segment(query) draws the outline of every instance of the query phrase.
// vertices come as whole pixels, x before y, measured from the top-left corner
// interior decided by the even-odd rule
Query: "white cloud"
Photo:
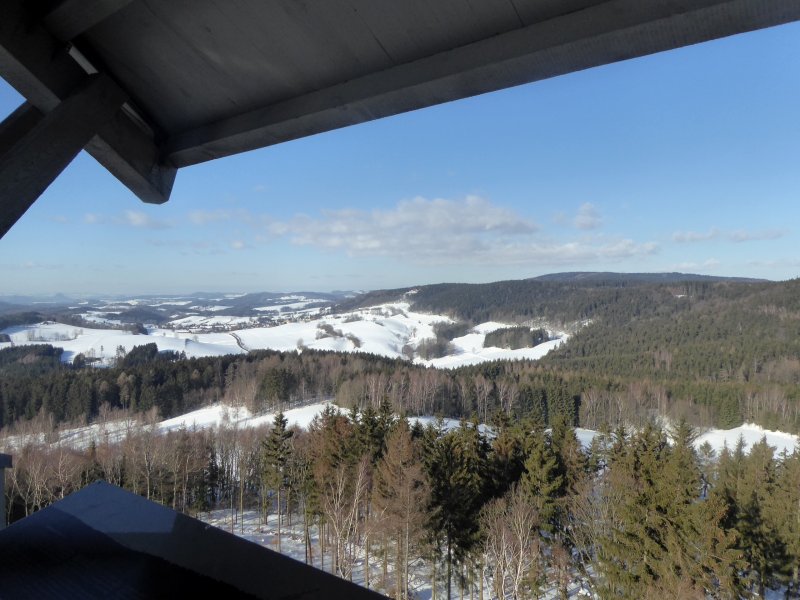
[[[718,239],[724,239],[732,242],[739,243],[753,241],[774,240],[785,236],[787,232],[784,230],[771,229],[754,231],[749,231],[741,229],[732,231],[721,231],[715,227],[706,232],[682,231],[673,232],[672,240],[679,243],[690,243],[706,241]]]
[[[289,221],[274,221],[265,227],[272,236],[288,236],[294,244],[314,246],[324,250],[341,251],[353,256],[387,256],[423,264],[495,264],[560,265],[605,260],[614,261],[632,257],[652,254],[659,249],[653,242],[641,244],[629,239],[605,239],[596,237],[577,241],[552,240],[543,236],[535,222],[478,196],[469,196],[461,200],[415,198],[400,202],[392,209],[367,211],[349,209],[323,211],[319,218],[301,214]]]
[[[40,263],[36,261],[26,261],[18,265],[12,265],[9,267],[13,269],[26,270],[30,270],[34,269],[43,270],[61,270],[66,267],[62,264]]]
[[[786,231],[772,229],[770,230],[751,231],[741,230],[732,231],[728,236],[731,241],[739,243],[744,242],[753,241],[776,240],[786,235]]]
[[[672,265],[669,270],[674,271],[691,271],[700,272],[713,271],[721,264],[719,260],[715,258],[709,258],[701,262],[684,262]]]
[[[491,240],[504,237],[527,236],[537,231],[538,226],[533,222],[477,196],[469,196],[462,200],[428,199],[419,197],[398,203],[393,209],[366,211],[348,209],[323,211],[320,219],[301,214],[287,222],[272,222],[266,227],[272,235],[289,235],[295,244],[343,250],[352,255],[388,255],[400,257],[419,256],[456,256],[462,253],[473,253]]]
[[[239,222],[252,225],[259,223],[259,218],[248,211],[243,209],[231,210],[218,209],[216,210],[196,210],[188,213],[188,219],[191,224],[199,226],[203,226],[216,223],[227,222]]]
[[[588,202],[582,204],[579,208],[578,213],[573,220],[573,225],[577,228],[583,230],[589,230],[599,228],[602,222],[602,218],[594,205]]]
[[[136,228],[159,229],[169,228],[171,226],[166,222],[154,219],[147,214],[143,212],[128,210],[124,212],[123,218],[116,220],[122,224]]]
[[[201,210],[197,210],[189,213],[188,217],[190,222],[196,225],[203,225],[216,222],[230,220],[231,216],[230,211],[220,210],[213,211]]]
[[[148,229],[165,229],[173,226],[168,222],[152,218],[147,213],[139,211],[127,210],[120,216],[108,217],[103,215],[92,213],[88,213],[84,215],[84,222],[88,224],[110,224],[127,226],[135,228]]]
[[[672,237],[674,242],[685,243],[700,242],[715,239],[719,236],[719,232],[716,228],[712,228],[707,232],[681,231],[674,232]]]
[[[764,260],[753,259],[746,261],[747,266],[774,268],[786,268],[784,267],[796,268],[800,267],[800,259],[796,259],[780,258],[782,259]]]

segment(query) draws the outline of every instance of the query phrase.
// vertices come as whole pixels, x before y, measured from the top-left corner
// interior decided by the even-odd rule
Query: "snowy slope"
[[[198,429],[224,427],[246,428],[273,424],[275,413],[253,415],[246,407],[236,407],[217,403],[179,416],[158,422],[153,425],[162,433],[182,429]],[[694,443],[697,449],[707,441],[718,455],[726,445],[730,450],[735,446],[740,436],[745,442],[745,452],[763,437],[778,455],[783,452],[792,453],[800,441],[799,436],[783,432],[766,430],[754,424],[746,424],[730,430],[709,429],[702,433]],[[73,447],[86,449],[93,441],[98,444],[104,441],[115,442],[121,441],[137,424],[132,418],[128,418],[63,430],[59,434],[59,441]],[[312,420],[330,406],[342,411],[329,400],[286,410],[284,414],[290,426],[308,428]],[[576,436],[583,447],[588,449],[598,432],[588,429],[576,428]],[[409,416],[409,424],[436,425],[440,420],[433,416]],[[18,436],[10,436],[0,441],[0,447],[12,448],[26,441]],[[441,423],[444,430],[449,431],[460,426],[461,420],[453,418],[443,418]],[[479,431],[492,437],[492,428],[480,423]]]
[[[169,337],[164,331],[159,335],[135,335],[130,332],[112,329],[99,329],[79,327],[57,323],[41,323],[36,325],[7,328],[2,332],[8,334],[14,345],[36,344],[47,343],[65,349],[61,359],[70,363],[79,352],[91,357],[101,358],[108,365],[115,357],[117,349],[121,345],[128,353],[133,347],[155,342],[160,351],[168,350],[186,352],[187,357],[214,356],[243,352],[229,335],[230,343],[224,343],[218,337],[215,342],[201,342],[169,332]]]
[[[778,431],[771,431],[754,424],[745,424],[739,427],[727,430],[713,429],[705,430],[695,441],[695,448],[700,448],[706,441],[718,455],[726,445],[732,451],[741,436],[745,444],[744,448],[747,452],[755,443],[760,442],[762,438],[766,438],[767,444],[775,449],[776,455],[785,452],[791,454],[797,446],[800,438],[796,435]],[[589,429],[576,428],[576,433],[579,440],[585,448],[589,447],[597,432]]]
[[[563,332],[548,331],[549,336],[556,338],[531,348],[525,348],[514,350],[495,347],[484,347],[486,334],[499,329],[515,326],[516,325],[494,322],[487,322],[476,326],[467,335],[452,339],[452,344],[456,349],[455,353],[444,357],[427,360],[417,359],[418,363],[437,368],[456,368],[496,360],[537,360],[568,339],[568,335]]]
[[[777,450],[775,452],[779,454],[784,451],[791,454],[798,443],[798,436],[783,432],[766,430],[756,424],[745,424],[739,427],[728,430],[711,429],[700,435],[695,444],[698,448],[707,441],[718,452],[725,446],[733,450],[741,436],[745,444],[745,450],[749,450],[753,445],[765,437],[768,444]]]
[[[150,327],[147,335],[136,335],[116,329],[79,327],[56,323],[43,323],[6,329],[14,345],[49,343],[64,348],[63,360],[70,363],[78,353],[101,360],[99,364],[110,365],[121,345],[127,353],[135,346],[155,342],[160,350],[184,351],[188,357],[216,356],[262,349],[289,351],[312,349],[351,352],[359,351],[394,358],[407,358],[409,350],[414,351],[424,339],[435,338],[434,325],[438,323],[451,323],[452,319],[446,316],[413,312],[408,303],[398,302],[365,308],[342,314],[318,316],[318,318],[266,327],[245,327],[255,321],[249,317],[196,315],[183,317],[170,323],[173,328]],[[417,358],[417,364],[442,368],[452,368],[500,359],[538,359],[567,339],[566,333],[550,332],[558,338],[533,348],[510,350],[483,346],[486,334],[509,324],[489,322],[478,325],[467,335],[452,340],[455,354],[427,361]],[[242,326],[246,328],[218,333],[195,333],[192,328],[199,325]]]

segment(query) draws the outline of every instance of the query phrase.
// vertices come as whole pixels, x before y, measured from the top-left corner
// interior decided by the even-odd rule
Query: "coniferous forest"
[[[767,588],[781,588],[786,598],[800,598],[800,449],[779,455],[764,441],[746,449],[743,442],[720,452],[694,443],[700,427],[735,427],[747,421],[793,433],[800,430],[800,283],[691,281],[679,282],[569,281],[491,283],[486,296],[444,286],[425,286],[414,293],[415,308],[447,313],[467,324],[493,319],[525,325],[497,331],[494,342],[511,347],[544,342],[548,333],[539,316],[564,325],[579,323],[568,342],[539,361],[494,362],[447,371],[365,354],[257,351],[245,355],[189,359],[174,353],[159,353],[153,343],[122,355],[112,369],[61,363],[61,350],[47,345],[15,347],[0,351],[0,424],[16,441],[8,488],[10,517],[21,518],[99,477],[190,514],[228,506],[237,515],[253,509],[278,518],[278,547],[282,528],[302,523],[306,561],[352,579],[358,561],[382,563],[381,576],[364,584],[397,598],[409,598],[410,572],[423,564],[435,586],[434,597],[536,598],[546,593],[562,597],[578,583],[602,598],[763,598]],[[158,434],[155,422],[219,401],[258,413],[279,412],[271,427],[240,429],[232,426]],[[128,422],[122,438],[104,437],[84,450],[59,441],[58,430],[89,423]],[[307,430],[288,429],[280,410],[320,399],[333,399],[344,411],[325,410]],[[461,419],[461,427],[423,426],[400,417],[439,415]],[[581,446],[574,431],[577,426],[598,430],[589,448]],[[466,330],[460,325],[438,332],[443,341]]]
[[[308,430],[290,429],[279,412],[271,427],[238,429],[231,427],[158,433],[155,414],[131,422],[121,442],[106,438],[82,451],[54,441],[53,423],[38,417],[17,433],[29,438],[17,451],[7,480],[12,518],[24,516],[99,478],[193,515],[219,507],[232,509],[231,528],[236,532],[244,511],[255,510],[277,522],[277,550],[287,528],[303,531],[305,561],[351,579],[359,561],[379,561],[383,574],[363,583],[396,598],[408,598],[409,572],[423,564],[441,599],[461,595],[503,598],[536,598],[547,590],[562,598],[577,584],[603,598],[727,598],[762,597],[765,588],[783,587],[787,598],[800,598],[800,558],[800,451],[776,456],[764,441],[745,451],[741,444],[717,454],[708,447],[692,445],[697,431],[682,421],[666,430],[655,427],[603,429],[584,450],[564,415],[553,416],[547,430],[538,419],[513,419],[499,412],[493,420],[492,435],[484,434],[473,420],[449,430],[441,425],[408,425],[387,403],[342,413],[330,408],[316,418]],[[101,425],[124,418],[124,413],[101,411]]]

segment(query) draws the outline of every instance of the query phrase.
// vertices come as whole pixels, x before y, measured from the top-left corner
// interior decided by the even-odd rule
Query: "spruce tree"
[[[524,465],[525,470],[520,481],[522,489],[538,513],[543,530],[552,533],[556,530],[557,522],[557,502],[562,493],[564,485],[564,478],[562,469],[557,456],[551,446],[549,438],[543,430],[539,429],[530,434],[527,441],[528,446],[527,455]]]
[[[411,559],[411,549],[419,540],[425,519],[425,508],[428,501],[428,488],[420,458],[417,451],[406,420],[400,419],[388,437],[385,453],[377,465],[375,487],[375,496],[376,510],[384,516],[391,534],[395,539],[398,550],[398,563],[395,570],[398,575],[398,583],[401,590],[400,596],[408,598],[409,563]]]
[[[485,499],[488,443],[475,426],[463,423],[460,428],[429,441],[426,453],[426,470],[431,491],[430,500],[430,512],[428,525],[432,541],[443,555],[445,563],[448,598],[451,592],[453,568],[464,565],[469,555],[479,540],[479,513]]]
[[[702,501],[703,481],[699,460],[694,445],[698,433],[683,419],[669,432],[673,444],[668,448],[656,486],[660,491],[656,496],[661,499],[655,509],[664,515],[665,519],[662,539],[667,550],[657,574],[657,589],[669,589],[680,585],[685,591],[703,597],[706,591],[717,590],[725,596],[736,596],[740,591],[738,572],[742,564],[740,560],[741,553],[733,549],[736,539],[734,534],[725,532],[722,525],[725,514],[725,504],[717,499],[713,501]]]
[[[800,598],[800,443],[791,455],[783,455],[779,464],[774,494],[770,498],[768,505],[769,512],[777,524],[779,537],[784,547],[787,567],[783,574],[783,581],[787,587],[786,598]]]
[[[283,493],[287,487],[289,471],[288,466],[292,450],[290,442],[293,432],[287,429],[288,422],[283,413],[279,411],[274,417],[273,426],[267,437],[262,443],[262,477],[269,491],[275,491],[277,495],[277,527],[278,551],[281,552],[281,541],[282,507]]]
[[[498,430],[496,437],[491,442],[492,451],[490,456],[491,492],[492,497],[501,497],[519,480],[524,470],[524,464],[526,456],[524,430],[520,427],[506,424]]]
[[[751,582],[761,597],[764,597],[765,588],[773,583],[785,564],[785,550],[779,531],[779,526],[776,521],[777,515],[770,513],[769,507],[778,491],[776,485],[776,465],[773,448],[763,439],[752,446],[744,462],[744,469],[737,492],[737,504],[738,508],[737,529],[741,536],[741,547],[748,565],[752,569]]]

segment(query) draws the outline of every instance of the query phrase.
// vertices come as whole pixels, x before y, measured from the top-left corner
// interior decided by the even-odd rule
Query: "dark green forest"
[[[87,362],[79,357],[74,366],[60,364],[58,349],[38,345],[0,350],[0,427],[35,416],[42,408],[59,421],[91,419],[103,404],[145,411],[155,406],[165,419],[220,399],[236,397],[256,411],[313,398],[335,397],[343,406],[377,406],[386,397],[399,412],[490,419],[494,413],[541,418],[547,424],[551,413],[566,413],[573,424],[593,428],[621,423],[641,424],[660,414],[689,420],[693,425],[729,428],[748,422],[792,432],[800,431],[800,282],[684,281],[634,283],[615,280],[607,281],[521,281],[474,286],[454,285],[423,286],[413,295],[414,309],[447,313],[462,321],[436,327],[437,337],[418,348],[421,356],[432,357],[446,352],[450,340],[467,332],[471,323],[490,319],[524,323],[530,315],[546,315],[563,325],[575,325],[569,341],[537,362],[500,362],[449,371],[437,371],[399,360],[359,354],[253,352],[246,356],[187,359],[158,352],[153,344],[138,347],[111,369],[77,368]],[[545,329],[526,325],[490,333],[486,343],[513,348],[536,345],[547,338]],[[375,301],[375,292],[358,301]]]
[[[539,598],[544,593],[567,600],[577,583],[602,598],[651,599],[763,598],[766,588],[784,587],[785,598],[800,598],[800,451],[778,455],[763,441],[746,450],[741,443],[718,454],[708,446],[695,447],[696,431],[682,420],[666,431],[648,423],[633,433],[624,426],[602,430],[585,449],[563,416],[553,416],[548,431],[535,419],[496,416],[493,436],[485,435],[473,420],[448,431],[441,422],[424,427],[397,417],[387,401],[378,407],[344,413],[329,407],[315,418],[308,430],[289,429],[282,413],[276,414],[271,427],[240,429],[230,426],[159,433],[150,417],[134,422],[119,442],[101,434],[87,449],[74,449],[58,440],[51,421],[38,417],[26,430],[27,442],[18,446],[8,480],[9,510],[14,519],[28,514],[99,478],[179,510],[194,513],[223,508],[230,531],[243,533],[245,510],[271,520],[278,552],[284,535],[304,540],[305,561],[349,579],[361,559],[378,567],[364,584],[398,599],[409,598],[411,568],[433,583],[435,597]],[[120,415],[105,414],[108,423]]]
[[[439,593],[534,598],[546,591],[565,599],[576,582],[603,598],[756,598],[779,586],[787,598],[800,598],[800,451],[778,455],[763,441],[747,449],[742,442],[717,454],[709,445],[696,447],[697,426],[733,427],[747,421],[786,431],[800,432],[800,282],[729,281],[630,281],[592,277],[468,286],[425,286],[414,295],[414,309],[448,313],[461,322],[438,327],[428,350],[436,353],[475,324],[488,319],[519,323],[488,336],[488,344],[509,347],[535,346],[549,335],[541,316],[572,331],[569,341],[539,361],[497,361],[448,371],[361,353],[256,351],[243,355],[193,359],[146,344],[120,356],[114,368],[93,368],[84,357],[64,365],[61,349],[43,344],[0,349],[0,425],[17,436],[14,466],[9,473],[9,512],[14,519],[31,513],[99,477],[188,513],[226,507],[233,530],[249,508],[277,521],[277,550],[281,547],[282,529],[300,521],[306,561],[351,579],[357,560],[382,562],[382,575],[366,584],[396,598],[408,598],[411,565],[423,565]],[[184,430],[159,434],[155,422],[220,400],[255,412],[280,411],[302,402],[329,398],[350,412],[324,411],[307,430],[289,430],[280,412],[269,428]],[[58,442],[61,428],[93,420],[102,425],[138,413],[119,442],[101,435],[86,449]],[[400,415],[460,416],[461,427],[409,425]],[[575,425],[599,431],[588,449],[577,441]],[[658,416],[669,416],[672,427],[661,429]],[[479,421],[492,425],[492,435],[481,432]]]

